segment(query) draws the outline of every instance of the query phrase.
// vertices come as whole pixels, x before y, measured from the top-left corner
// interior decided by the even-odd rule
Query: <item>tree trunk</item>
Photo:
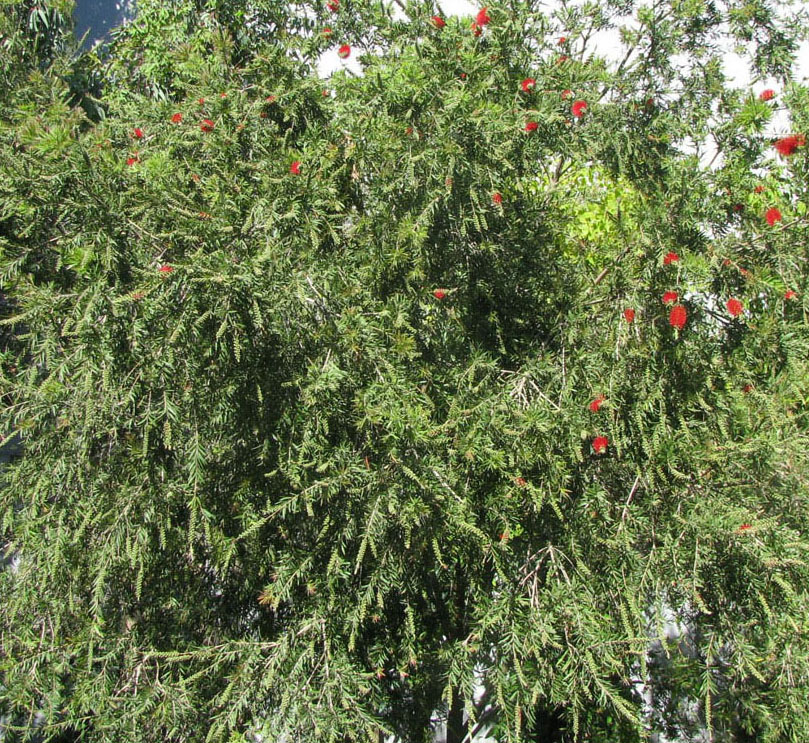
[[[464,707],[463,700],[458,689],[453,689],[452,704],[448,712],[447,721],[446,743],[461,743],[467,734],[466,725],[464,722]]]

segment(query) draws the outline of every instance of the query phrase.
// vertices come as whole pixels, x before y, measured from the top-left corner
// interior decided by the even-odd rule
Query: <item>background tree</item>
[[[1,360],[7,422],[24,437],[25,455],[4,473],[0,525],[19,566],[0,575],[2,704],[9,740],[68,735],[77,740],[347,740],[395,734],[408,741],[429,741],[435,712],[446,720],[448,741],[458,743],[486,718],[500,740],[638,741],[650,731],[689,738],[703,724],[717,740],[803,741],[807,738],[806,541],[806,244],[808,88],[791,81],[791,64],[807,18],[779,3],[568,4],[547,15],[531,2],[486,7],[473,19],[446,18],[429,3],[408,3],[397,16],[380,3],[144,2],[135,21],[116,33],[107,58],[81,56],[84,74],[104,82],[92,114],[72,98],[64,53],[39,72],[15,73],[0,130],[0,274],[15,308],[1,321],[18,333]],[[772,96],[726,86],[719,43],[744,43],[755,75],[778,81]],[[346,44],[364,73],[316,77],[317,56]],[[624,60],[613,65],[590,51],[594,33],[623,26]],[[26,32],[6,2],[2,70],[13,70]],[[662,631],[669,611],[692,628],[689,648],[672,645]],[[774,147],[766,128],[775,110],[788,110],[793,130]],[[670,662],[647,657],[650,631]],[[720,153],[708,168],[701,154],[707,138]]]

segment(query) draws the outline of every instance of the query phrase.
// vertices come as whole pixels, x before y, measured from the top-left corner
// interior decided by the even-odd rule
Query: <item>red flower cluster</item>
[[[765,214],[765,218],[767,222],[770,226],[774,226],[774,224],[782,220],[782,216],[780,210],[774,207],[767,210]]]
[[[329,27],[324,27],[321,32],[322,36],[327,38],[331,36],[333,30]]]
[[[785,294],[785,299],[788,300],[796,298],[797,294],[794,290],[788,290]]]
[[[525,131],[530,132],[536,131],[538,127],[538,123],[534,121],[530,121],[525,124]]]
[[[338,51],[338,56],[343,59],[344,59],[350,56],[351,50],[350,45],[345,44],[340,47]]]
[[[214,122],[209,119],[204,119],[200,127],[203,132],[209,132],[213,130],[214,126]]]
[[[762,185],[758,185],[754,188],[754,192],[758,194],[758,193],[762,193],[765,189],[766,188]]]
[[[501,204],[503,199],[502,195],[498,192],[495,192],[492,196],[492,200],[494,204],[500,205]]]
[[[536,80],[532,78],[526,78],[521,82],[522,91],[527,92],[531,91],[535,88]]]
[[[623,313],[624,318],[628,324],[634,321],[636,313],[634,309],[630,308],[626,308]]]
[[[773,145],[780,155],[785,157],[794,154],[798,147],[805,145],[805,139],[804,135],[791,135],[778,140]]]
[[[476,24],[481,27],[490,23],[490,18],[487,13],[487,7],[483,7],[478,13],[476,17]]]
[[[589,405],[589,410],[594,413],[598,412],[605,399],[603,395],[599,394]]]
[[[178,113],[173,114],[171,118],[172,123],[180,123],[182,120],[182,114],[178,112]]]
[[[583,114],[587,107],[587,103],[583,100],[579,100],[574,102],[571,108],[571,112],[575,117],[580,118]]]
[[[687,316],[685,308],[681,305],[677,304],[671,309],[669,317],[669,322],[671,326],[679,330],[683,328],[686,322]]]
[[[663,263],[665,265],[669,265],[672,263],[679,262],[680,258],[677,253],[672,252],[668,252],[664,258]]]
[[[446,295],[446,291],[442,289],[437,289],[433,291],[433,295],[439,300],[444,299]]]
[[[597,454],[603,453],[606,449],[609,443],[607,437],[603,436],[598,436],[593,439],[592,445],[595,452]]]
[[[564,44],[567,40],[565,36],[559,38],[558,43],[559,45]]]
[[[173,271],[173,267],[168,265],[163,265],[159,267],[159,272],[164,273],[169,273]]]
[[[139,159],[137,155],[135,156],[129,157],[127,160],[127,166],[131,166],[137,162],[139,162]]]
[[[734,298],[730,298],[726,304],[727,309],[731,316],[736,317],[740,315],[743,311],[743,307],[742,303],[738,300]]]
[[[665,304],[676,303],[678,300],[678,294],[672,291],[668,291],[663,294],[662,298],[662,302]]]
[[[139,139],[143,137],[143,132],[141,128],[137,127],[133,129],[133,137]]]
[[[569,89],[567,89],[562,92],[561,97],[564,100],[571,97],[573,92]]]
[[[482,33],[482,29],[477,23],[473,21],[471,25],[471,28],[475,37],[479,37]]]
[[[339,0],[328,0],[327,5],[328,9],[332,11],[333,12],[337,12],[339,9]]]
[[[446,22],[439,16],[432,16],[431,18],[435,27],[439,29],[443,28],[446,24]]]
[[[759,100],[764,101],[768,101],[772,99],[775,95],[775,91],[771,89],[764,89],[759,96]]]
[[[300,161],[295,160],[290,166],[290,173],[291,173],[295,175],[299,175],[300,173],[300,165],[301,165]]]

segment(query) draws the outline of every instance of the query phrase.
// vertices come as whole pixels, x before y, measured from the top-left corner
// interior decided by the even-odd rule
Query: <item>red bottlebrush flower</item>
[[[137,127],[133,129],[133,137],[139,139],[143,137],[143,132],[141,128]]]
[[[683,328],[686,322],[687,316],[686,309],[682,305],[676,304],[671,310],[669,318],[669,322],[671,326],[679,330]]]
[[[572,91],[569,89],[567,89],[562,92],[561,97],[564,100],[568,98],[572,97]]]
[[[598,395],[589,405],[589,410],[594,413],[598,412],[605,399],[603,395]]]
[[[503,199],[502,195],[498,192],[495,192],[492,196],[492,200],[494,204],[500,205],[501,204]]]
[[[757,193],[762,193],[765,189],[766,188],[762,185],[758,185],[754,188],[754,192]]]
[[[299,175],[300,173],[300,165],[301,165],[300,161],[296,161],[291,162],[293,163],[290,166],[290,173],[294,174],[295,175]]]
[[[127,158],[127,166],[131,166],[137,162],[139,162],[139,158],[136,156],[132,157]]]
[[[446,23],[442,17],[438,16],[432,16],[431,19],[434,25],[437,29],[441,29],[445,27]]]
[[[773,145],[779,154],[785,157],[794,154],[798,147],[805,145],[805,137],[802,135],[791,135],[778,140]]]
[[[592,444],[594,452],[597,454],[603,453],[606,449],[609,443],[607,437],[603,436],[599,436],[594,438]]]
[[[200,127],[203,132],[209,132],[213,130],[214,126],[214,122],[209,119],[204,119]]]
[[[522,92],[530,92],[535,88],[536,80],[532,78],[526,78],[521,82]]]
[[[752,384],[747,383],[743,386],[742,390],[745,394],[749,394],[752,390],[753,388]]]
[[[558,43],[559,45],[564,44],[567,40],[565,36],[559,38]]]
[[[580,100],[573,103],[571,110],[574,117],[580,118],[583,114],[587,107],[587,102]]]
[[[481,27],[490,23],[490,18],[487,13],[487,7],[483,7],[478,13],[476,17],[476,23]]]
[[[780,210],[774,207],[767,210],[765,214],[765,218],[767,222],[770,226],[774,226],[774,224],[782,220],[782,216]]]
[[[338,56],[342,59],[349,58],[351,51],[350,45],[344,44],[339,48],[338,52]]]
[[[339,9],[339,0],[328,0],[327,5],[328,9],[332,11],[333,12],[337,12]]]
[[[172,123],[180,123],[182,120],[182,114],[178,112],[178,113],[173,114],[171,118]]]
[[[665,265],[669,265],[672,263],[679,262],[680,258],[677,253],[672,252],[668,252],[664,258],[663,263]]]
[[[764,101],[768,101],[772,99],[775,95],[775,91],[771,89],[766,89],[761,92],[759,96],[759,100]]]
[[[634,321],[636,313],[634,309],[630,308],[626,308],[623,313],[624,318],[628,324]]]
[[[203,105],[205,102],[204,98],[199,98],[198,101],[199,105]]]
[[[666,291],[662,297],[662,301],[664,304],[675,303],[678,301],[678,293],[671,291]]]
[[[516,477],[515,480],[515,484],[516,484],[521,487],[524,487],[526,484],[526,480],[522,477]]]
[[[727,309],[731,316],[736,317],[740,315],[743,311],[743,307],[742,303],[738,300],[734,298],[730,298],[726,304]]]
[[[460,73],[460,78],[462,79],[466,79],[467,75],[465,72],[461,72],[463,73]]]
[[[536,131],[538,127],[538,123],[534,121],[531,121],[526,123],[524,128],[526,132],[531,132]]]
[[[792,290],[788,290],[785,294],[785,299],[788,300],[796,298],[797,296],[796,292]]]
[[[482,32],[482,28],[477,23],[473,21],[471,25],[471,28],[475,37],[479,37],[480,36]]]
[[[329,27],[324,27],[321,32],[321,35],[325,37],[330,37],[332,33],[332,29]]]
[[[442,289],[437,289],[433,291],[433,295],[439,300],[444,299],[446,295],[446,291]]]
[[[166,265],[161,265],[159,269],[158,268],[159,272],[164,273],[169,273],[173,271],[174,270],[172,266]]]

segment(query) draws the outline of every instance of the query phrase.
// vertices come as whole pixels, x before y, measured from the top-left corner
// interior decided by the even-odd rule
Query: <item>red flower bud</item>
[[[351,50],[350,45],[344,44],[339,48],[338,52],[338,56],[343,59],[350,57]]]
[[[536,131],[538,127],[538,123],[534,121],[530,121],[525,124],[525,131],[530,132]]]
[[[522,81],[521,86],[523,92],[527,92],[532,91],[535,87],[536,81],[532,78],[527,78]]]
[[[603,395],[598,395],[589,405],[589,410],[594,413],[598,412],[605,399]]]
[[[788,300],[796,298],[797,295],[795,291],[791,290],[788,290],[785,294],[785,299]]]
[[[562,92],[561,97],[564,100],[570,97],[572,97],[572,91],[569,89],[567,89]]]
[[[492,200],[494,204],[500,205],[502,202],[502,196],[499,192],[495,192],[492,196]]]
[[[780,210],[774,207],[767,210],[765,214],[765,218],[767,222],[770,226],[774,226],[774,224],[782,220],[782,216]]]
[[[758,185],[754,188],[754,192],[757,193],[762,193],[765,189],[766,188],[762,185]]]
[[[630,308],[626,308],[623,313],[624,318],[628,324],[634,321],[636,313],[634,309]]]
[[[663,263],[664,265],[668,265],[672,263],[679,262],[680,258],[677,253],[672,252],[668,252],[664,258]]]
[[[784,157],[794,154],[798,147],[805,145],[805,136],[800,134],[785,137],[774,142],[775,149]]]
[[[730,298],[726,304],[727,309],[731,316],[736,317],[743,313],[743,307],[742,303],[738,300],[734,298]]]
[[[676,292],[668,291],[662,295],[662,301],[664,304],[675,303],[678,301],[678,295]]]
[[[328,0],[327,5],[328,9],[332,11],[333,12],[337,12],[339,9],[339,0]]]
[[[182,120],[182,114],[178,112],[178,113],[173,114],[171,118],[172,123],[180,123]]]
[[[599,436],[594,438],[592,444],[594,452],[597,454],[603,453],[606,449],[609,443],[607,437],[603,436]]]
[[[159,272],[164,273],[169,273],[173,271],[173,267],[168,265],[163,265],[159,267]]]
[[[434,25],[437,29],[441,29],[445,27],[446,23],[442,17],[438,16],[432,16],[431,19]]]
[[[487,13],[487,7],[483,7],[478,13],[476,17],[476,23],[481,27],[490,23],[490,18]]]
[[[209,132],[213,130],[214,126],[214,122],[209,119],[204,119],[200,127],[203,132]]]
[[[446,295],[446,291],[442,289],[437,289],[433,291],[433,295],[439,300],[444,299]]]
[[[526,485],[526,481],[523,477],[519,476],[515,478],[515,482],[518,486],[523,487]]]
[[[669,318],[669,322],[671,326],[679,330],[683,328],[686,322],[687,316],[686,310],[682,305],[676,304],[671,310]]]
[[[587,107],[587,103],[582,100],[574,102],[571,108],[571,111],[574,117],[580,118],[583,114]]]
[[[775,91],[771,89],[766,89],[761,92],[759,96],[759,100],[764,101],[768,101],[772,99],[775,95]]]
[[[300,161],[295,160],[290,166],[290,173],[294,174],[295,175],[299,175],[300,173],[300,165],[301,165]]]
[[[143,132],[141,128],[137,127],[133,129],[133,137],[139,139],[143,137]]]

